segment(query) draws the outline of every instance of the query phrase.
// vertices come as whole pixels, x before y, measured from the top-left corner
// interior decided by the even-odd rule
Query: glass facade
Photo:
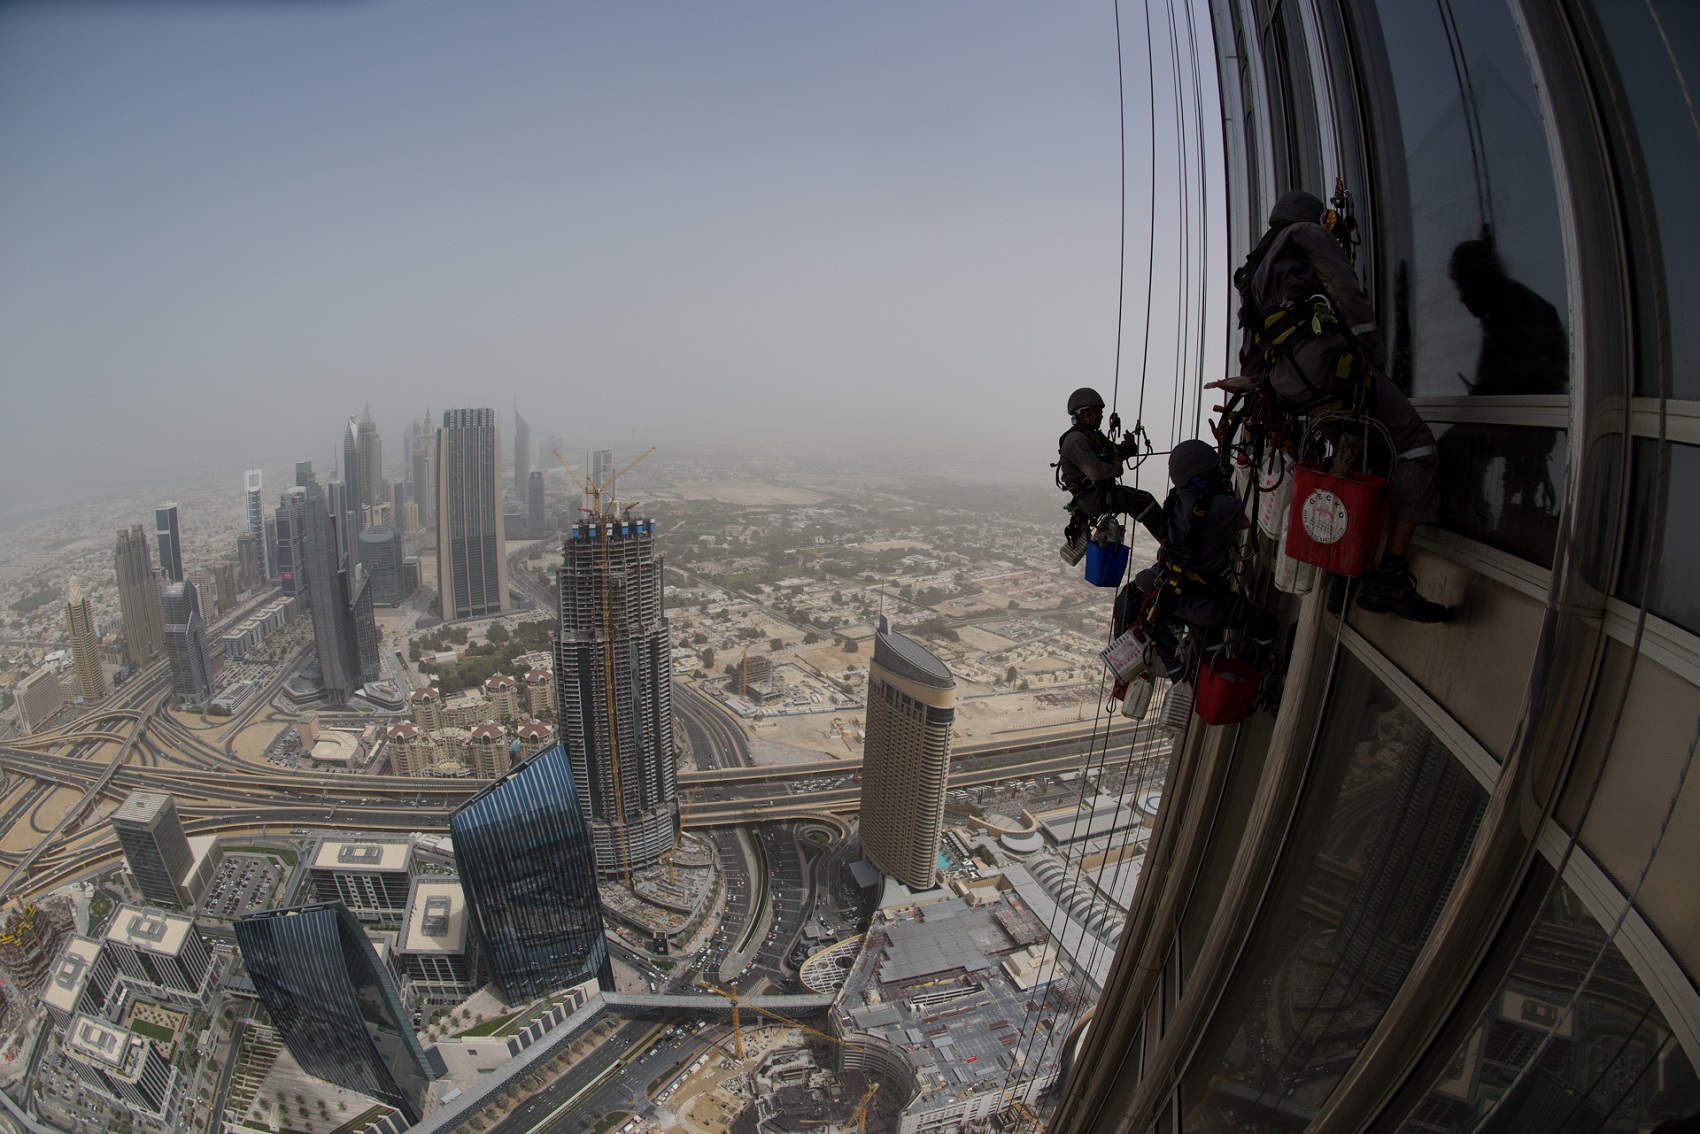
[[[1487,794],[1431,732],[1358,662],[1343,658],[1312,766],[1313,785],[1294,820],[1284,868],[1277,874],[1254,950],[1243,958],[1210,1034],[1182,1084],[1186,1132],[1301,1130],[1327,1099],[1398,992],[1450,892],[1486,805]]]
[[[1643,437],[1634,443],[1629,532],[1617,594],[1626,601],[1640,605],[1654,532],[1661,532],[1662,540],[1650,579],[1649,609],[1653,614],[1700,634],[1700,574],[1693,569],[1700,560],[1700,445],[1666,444],[1666,463],[1661,477],[1657,440]],[[1661,479],[1664,491],[1663,516],[1655,515]]]
[[[1505,425],[1435,423],[1432,427],[1440,453],[1441,527],[1551,568],[1558,530],[1565,474],[1567,433],[1563,430]]]
[[[512,1004],[595,979],[612,988],[591,837],[564,748],[558,744],[537,753],[468,801],[452,815],[450,824],[463,890],[494,981]]]
[[[1629,138],[1619,140],[1625,165],[1635,170],[1645,189],[1634,224],[1648,229],[1659,280],[1663,311],[1655,313],[1662,328],[1670,378],[1669,397],[1700,401],[1700,325],[1692,316],[1700,307],[1700,267],[1694,252],[1700,245],[1700,211],[1694,207],[1695,187],[1700,184],[1700,119],[1695,109],[1700,93],[1700,7],[1684,0],[1595,0],[1590,10],[1609,54],[1632,127]],[[1659,394],[1660,367],[1643,364],[1637,376],[1637,394],[1650,397]]]
[[[1531,75],[1508,7],[1499,3],[1410,4],[1400,0],[1359,0],[1351,5],[1367,30],[1379,26],[1386,77],[1395,103],[1374,118],[1386,201],[1409,206],[1378,213],[1384,296],[1391,298],[1389,356],[1393,380],[1415,396],[1561,395],[1569,391],[1566,276],[1553,169]]]
[[[432,1071],[407,1021],[394,984],[354,916],[338,902],[256,913],[235,922],[237,944],[259,998],[293,1057],[308,1073],[398,1108],[410,1124],[418,1121]]]
[[[1570,888],[1556,882],[1552,870],[1543,866],[1530,889],[1536,898],[1548,897],[1504,978],[1485,996],[1485,1005],[1439,1078],[1399,1129],[1410,1134],[1465,1134],[1472,1131],[1631,1132],[1648,1130],[1655,1122],[1687,1115],[1700,1106],[1700,1091],[1689,1063],[1663,1017],[1616,946]]]

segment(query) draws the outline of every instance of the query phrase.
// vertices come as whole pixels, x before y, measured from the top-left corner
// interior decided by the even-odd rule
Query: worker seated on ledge
[[[1393,446],[1389,479],[1389,520],[1385,553],[1380,563],[1364,580],[1357,602],[1362,608],[1423,623],[1448,620],[1451,610],[1420,595],[1406,558],[1417,525],[1435,521],[1439,516],[1438,453],[1434,436],[1406,396],[1385,375],[1385,345],[1371,304],[1342,245],[1323,221],[1324,203],[1312,194],[1297,190],[1282,196],[1269,215],[1269,227],[1233,279],[1241,297],[1241,378],[1217,385],[1260,382],[1291,409],[1310,414],[1356,406],[1388,430]],[[1337,611],[1342,590],[1329,603]]]
[[[1262,668],[1266,651],[1274,642],[1278,626],[1276,618],[1235,590],[1232,557],[1235,539],[1244,520],[1244,511],[1224,472],[1217,449],[1197,439],[1182,441],[1169,455],[1169,475],[1173,486],[1160,507],[1149,493],[1140,493],[1150,505],[1131,512],[1160,545],[1157,562],[1136,575],[1117,598],[1115,617],[1117,635],[1143,619],[1150,631],[1150,638],[1172,681],[1182,680],[1186,666],[1179,653],[1176,625],[1188,627],[1197,639],[1201,656],[1207,657],[1223,648],[1223,631],[1233,626],[1243,631],[1244,659],[1255,668]]]
[[[1076,390],[1067,401],[1072,425],[1059,439],[1059,459],[1055,467],[1057,483],[1072,495],[1068,507],[1071,517],[1066,537],[1072,539],[1086,531],[1086,527],[1103,516],[1137,512],[1156,504],[1152,494],[1120,484],[1125,460],[1137,452],[1137,438],[1131,434],[1114,443],[1102,430],[1105,402],[1097,390],[1087,387]]]

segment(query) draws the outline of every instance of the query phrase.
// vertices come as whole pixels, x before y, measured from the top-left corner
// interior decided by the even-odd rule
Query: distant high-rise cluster
[[[447,621],[497,614],[510,608],[500,474],[500,447],[494,409],[474,408],[445,411],[437,437],[436,492],[438,590],[442,618]]]
[[[956,684],[947,666],[928,650],[892,628],[888,617],[880,616],[868,682],[866,730],[860,804],[860,838],[864,852],[874,865],[912,889],[930,889],[936,881],[949,767]]]
[[[657,862],[675,842],[677,817],[671,698],[671,636],[663,605],[661,560],[656,554],[654,520],[622,518],[608,512],[575,526],[565,539],[559,579],[560,625],[556,646],[557,720],[592,825],[598,869],[606,876],[625,874]]]
[[[276,576],[267,556],[265,522],[265,511],[262,469],[250,469],[244,473],[244,487],[247,520],[254,542],[255,563],[246,562],[246,553],[239,552],[243,559],[244,577],[248,582],[248,586],[256,586]]]
[[[302,491],[300,516],[305,532],[303,540],[308,572],[312,622],[322,688],[328,704],[347,704],[361,685],[378,677],[378,655],[370,583],[356,562],[351,566],[340,558],[331,509],[317,483],[311,481]]]

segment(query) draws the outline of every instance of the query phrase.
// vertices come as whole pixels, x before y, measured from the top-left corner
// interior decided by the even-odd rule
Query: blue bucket
[[[1088,543],[1085,561],[1085,580],[1097,587],[1112,588],[1120,586],[1128,563],[1129,549],[1127,545],[1119,543],[1105,546],[1094,541]]]

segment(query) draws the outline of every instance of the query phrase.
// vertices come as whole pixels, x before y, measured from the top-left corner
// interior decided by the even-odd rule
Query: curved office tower
[[[870,862],[914,891],[929,889],[936,883],[936,866],[943,830],[956,686],[948,667],[924,647],[892,629],[889,619],[881,614],[870,667],[859,824],[861,845]]]
[[[613,985],[597,887],[595,860],[568,758],[558,743],[509,771],[454,812],[449,823],[462,884],[493,980],[510,1003],[518,1003],[594,979],[610,990]]]
[[[1421,625],[1347,606],[1343,619],[1328,613],[1326,579],[1303,597],[1262,590],[1294,634],[1278,711],[1229,727],[1193,726],[1176,746],[1140,882],[1106,987],[1048,1128],[1053,1134],[1246,1131],[1379,1132],[1642,1131],[1700,1110],[1700,886],[1700,768],[1694,767],[1700,706],[1700,347],[1700,125],[1700,19],[1693,4],[1585,0],[1410,3],[1400,0],[1209,1],[1196,46],[1215,57],[1220,92],[1198,119],[1221,125],[1228,246],[1204,266],[1220,280],[1244,260],[1279,195],[1298,188],[1329,198],[1338,175],[1354,196],[1363,239],[1355,260],[1387,341],[1388,373],[1438,435],[1442,494],[1439,521],[1420,530],[1410,561],[1423,593],[1456,608],[1451,624]],[[1263,540],[1254,572],[1269,572],[1272,544]]]
[[[595,841],[597,866],[604,877],[623,876],[659,861],[675,842],[677,815],[671,703],[671,638],[663,607],[661,559],[656,555],[654,520],[599,519],[575,525],[564,542],[560,584],[560,629],[555,647],[559,732],[570,758]]]
[[[340,902],[258,912],[238,919],[234,927],[238,947],[258,996],[292,1056],[310,1074],[398,1108],[410,1124],[418,1122],[433,1073],[408,1023],[395,987],[358,922]]]

